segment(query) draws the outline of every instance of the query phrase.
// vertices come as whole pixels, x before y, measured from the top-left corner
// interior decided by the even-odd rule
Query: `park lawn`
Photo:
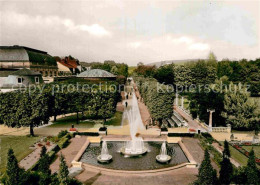
[[[32,150],[28,148],[36,142],[40,140],[40,137],[36,137],[18,136],[0,136],[0,142],[1,140],[0,147],[1,145],[0,154],[0,175],[3,171],[4,172],[7,160],[7,153],[9,148],[12,148],[16,157],[18,160],[19,161],[21,160],[32,152],[34,150]]]
[[[247,164],[248,158],[237,150],[230,145],[229,144],[230,153],[232,158],[238,162],[243,166],[246,166]],[[222,146],[224,146],[224,142],[221,141]]]
[[[72,115],[57,119],[58,120],[51,125],[47,127],[58,128],[70,128],[72,124],[74,124],[76,128],[90,128],[94,127],[94,126],[97,122],[98,121],[98,123],[103,123],[103,121],[102,120],[93,120],[89,119],[85,120],[80,120],[79,124],[76,124],[76,120],[77,116],[76,114],[74,115]],[[106,122],[106,125],[112,126],[119,126],[121,125],[122,115],[124,113],[120,112],[116,112],[114,116]],[[82,116],[79,112],[79,119],[82,119]]]
[[[255,156],[258,158],[260,158],[260,146],[246,146],[242,146],[242,148],[243,148],[249,152],[251,151],[252,147],[253,147],[254,153],[255,151]]]

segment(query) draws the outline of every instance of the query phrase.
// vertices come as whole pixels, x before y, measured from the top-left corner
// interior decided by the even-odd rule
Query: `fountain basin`
[[[166,155],[168,156],[164,156],[162,157],[161,155],[157,155],[156,158],[157,161],[161,163],[165,163],[171,160],[171,156]]]
[[[149,150],[141,157],[125,157],[120,151],[125,145],[125,141],[107,141],[107,144],[109,152],[113,157],[113,159],[107,162],[102,163],[97,160],[97,157],[100,155],[102,148],[99,143],[92,143],[88,146],[83,154],[79,160],[81,162],[87,165],[109,169],[118,170],[135,171],[139,171],[161,169],[178,166],[179,165],[184,165],[189,163],[189,159],[186,156],[179,144],[175,143],[171,143],[166,146],[170,150],[167,154],[173,158],[167,163],[161,163],[156,160],[156,156],[160,153],[162,142],[158,141],[144,141],[145,147]],[[170,151],[175,151],[174,153]]]
[[[138,150],[134,151],[128,149],[124,147],[123,146],[120,150],[120,154],[121,153],[128,156],[133,157],[145,154],[146,152],[147,154],[148,149],[145,147],[144,146],[142,150]]]
[[[98,162],[103,163],[109,163],[112,159],[112,155],[108,155],[104,156],[100,155],[97,157]]]

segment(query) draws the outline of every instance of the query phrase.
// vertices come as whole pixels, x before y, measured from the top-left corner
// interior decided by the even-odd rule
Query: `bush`
[[[72,134],[75,136],[76,135],[91,136],[99,136],[99,133],[97,132],[77,132]]]
[[[168,137],[194,137],[195,135],[195,133],[168,133]]]
[[[161,128],[161,131],[164,132],[168,131],[168,129],[166,128]]]
[[[107,131],[107,128],[105,127],[101,127],[100,126],[99,131]]]
[[[208,143],[212,144],[212,143],[214,140],[214,138],[208,133],[201,133],[202,136],[205,137]]]
[[[52,151],[48,152],[48,155],[51,162],[55,157],[56,153],[55,151]]]
[[[68,132],[67,130],[63,130],[59,132],[58,137],[59,138],[61,138],[69,133]]]
[[[60,140],[58,143],[59,148],[60,146],[60,149],[65,148],[69,143],[69,139],[66,137],[64,137],[61,139]]]

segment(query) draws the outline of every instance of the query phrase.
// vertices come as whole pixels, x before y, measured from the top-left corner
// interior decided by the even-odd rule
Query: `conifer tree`
[[[203,160],[199,169],[198,179],[196,180],[194,184],[199,185],[212,185],[217,184],[216,170],[214,170],[211,164],[210,157],[208,150],[206,148],[204,155],[204,160]]]
[[[224,148],[223,155],[225,155],[225,157],[230,157],[230,154],[229,145],[226,139],[224,142]]]
[[[58,177],[60,185],[68,185],[69,183],[69,179],[68,174],[69,176],[68,165],[67,167],[66,162],[62,154],[60,156],[60,161],[59,170]]]
[[[251,184],[258,185],[260,184],[260,179],[258,174],[258,170],[256,166],[254,150],[252,149],[249,154],[249,157],[248,162],[246,168],[247,184]]]
[[[21,171],[18,165],[18,162],[14,154],[13,149],[9,149],[8,151],[7,164],[6,173],[7,177],[6,181],[6,185],[13,185],[21,183],[19,182],[20,172]]]
[[[219,180],[220,184],[227,185],[231,183],[233,171],[233,168],[228,156],[223,151],[223,157],[222,161],[220,165],[221,165]]]

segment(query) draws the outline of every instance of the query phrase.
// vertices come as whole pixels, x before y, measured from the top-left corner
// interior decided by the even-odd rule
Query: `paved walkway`
[[[68,147],[67,147],[63,149],[57,153],[58,156],[56,160],[51,164],[50,168],[52,172],[53,173],[57,171],[58,171],[59,167],[60,161],[59,157],[61,153],[64,157],[69,168],[71,165],[71,163],[78,152],[82,147],[86,141],[86,138],[88,137],[83,136],[79,138],[75,138],[77,137],[70,139],[71,142]]]
[[[196,162],[197,162],[199,166],[200,165],[204,158],[204,151],[201,147],[199,143],[199,140],[195,138],[190,138],[186,137],[181,139],[183,143],[186,147],[190,153],[193,157]],[[219,171],[219,168],[216,163],[212,160],[212,155],[211,157],[211,163],[214,169],[217,169],[215,170]]]
[[[41,154],[42,147],[39,147],[36,143],[35,146],[35,150],[32,152],[27,156],[19,162],[19,166],[25,169],[26,170],[30,169],[40,158],[40,154]],[[46,146],[47,152],[53,149],[56,145],[57,144],[50,143],[50,145],[47,145],[43,144]]]
[[[224,150],[223,146],[221,146],[217,143],[215,142],[213,143],[212,144],[212,145],[216,150],[222,154]],[[230,158],[230,161],[234,166],[239,167],[241,166],[239,162],[238,162],[232,158]]]
[[[86,170],[75,178],[79,180],[85,183],[85,184],[102,185],[166,185],[164,184],[173,185],[184,185],[192,183],[193,181],[197,179],[196,174],[197,176],[198,169],[196,168],[188,168],[183,168],[177,169],[170,171],[168,171],[156,174],[141,174],[141,173],[137,175],[125,174],[110,173],[106,172],[106,174],[103,174],[98,171],[95,172]]]

